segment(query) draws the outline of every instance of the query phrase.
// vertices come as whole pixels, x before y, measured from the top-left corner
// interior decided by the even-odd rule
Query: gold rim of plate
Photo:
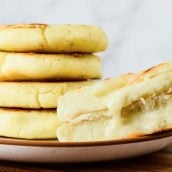
[[[100,141],[76,142],[58,142],[58,141],[53,139],[51,140],[33,140],[19,139],[3,137],[0,137],[0,145],[4,144],[7,145],[24,146],[49,147],[82,147],[99,146],[116,145],[133,143],[140,142],[150,141],[155,140],[166,138],[172,136],[172,129],[171,129],[164,131],[148,135],[146,135],[138,137],[128,138],[124,139],[120,139],[104,141]]]

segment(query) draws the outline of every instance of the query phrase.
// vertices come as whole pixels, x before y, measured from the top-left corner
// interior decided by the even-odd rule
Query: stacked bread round
[[[19,25],[10,25],[0,26],[0,136],[31,139],[41,139],[56,138],[56,131],[58,124],[56,115],[57,101],[60,96],[69,91],[85,85],[93,84],[95,79],[101,78],[101,61],[99,57],[93,54],[100,51],[104,51],[107,47],[107,39],[105,33],[99,28],[94,26],[78,25],[56,25],[34,24],[23,24]]]

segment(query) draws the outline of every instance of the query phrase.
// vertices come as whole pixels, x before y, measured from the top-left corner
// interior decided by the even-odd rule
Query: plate
[[[172,130],[167,130],[169,131],[162,132],[155,134],[134,138],[127,139],[113,140],[108,141],[86,142],[66,142],[60,143],[55,140],[30,140],[16,139],[0,137],[0,159],[3,160],[13,161],[30,162],[62,163],[73,162],[89,162],[98,161],[113,160],[132,157],[146,154],[157,151],[166,147],[172,144]]]

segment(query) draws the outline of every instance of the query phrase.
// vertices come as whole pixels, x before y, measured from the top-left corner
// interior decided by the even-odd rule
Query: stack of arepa
[[[22,24],[20,25],[10,25],[0,26],[0,136],[20,138],[31,139],[43,139],[56,138],[56,131],[58,124],[56,112],[58,98],[65,93],[76,88],[94,83],[94,79],[98,79],[101,78],[101,61],[99,57],[93,54],[93,53],[106,50],[107,44],[107,39],[105,33],[99,28],[94,26],[78,25],[56,25],[34,24]]]

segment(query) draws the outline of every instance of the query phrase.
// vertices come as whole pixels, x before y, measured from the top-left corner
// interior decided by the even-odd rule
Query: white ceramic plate
[[[0,159],[3,160],[17,161],[30,162],[44,162],[48,163],[67,162],[87,162],[107,160],[112,160],[132,157],[147,154],[161,149],[171,144],[172,144],[172,130],[146,136],[128,139],[116,140],[107,141],[91,142],[86,142],[64,143],[60,143],[54,140],[43,140],[45,141],[39,140],[34,141],[32,140],[27,140],[13,139],[0,137]]]

